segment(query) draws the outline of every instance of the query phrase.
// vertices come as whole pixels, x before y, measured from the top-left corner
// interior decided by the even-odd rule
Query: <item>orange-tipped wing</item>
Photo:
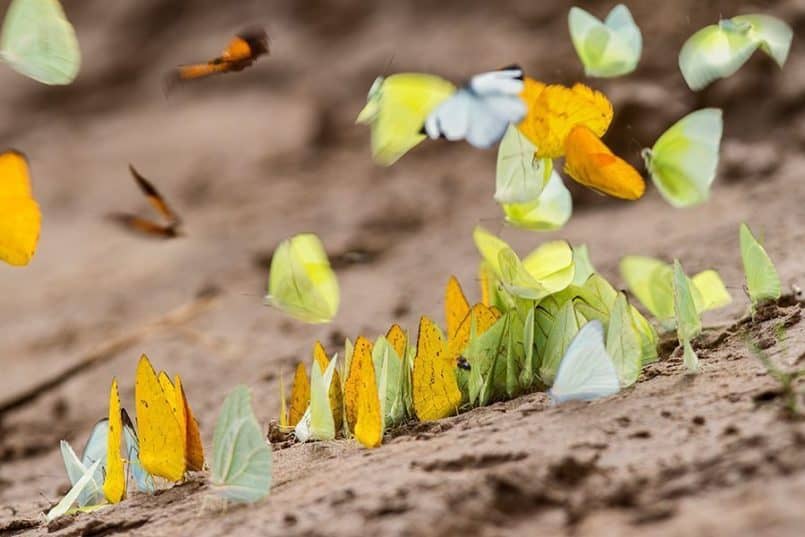
[[[620,199],[635,200],[643,196],[645,189],[645,183],[641,175],[628,163],[615,155],[611,151],[589,128],[579,125],[572,129],[565,142],[565,172],[577,182],[594,190]]]

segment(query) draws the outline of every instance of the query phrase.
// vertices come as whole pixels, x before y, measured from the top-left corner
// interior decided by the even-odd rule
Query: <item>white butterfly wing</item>
[[[573,400],[591,400],[612,395],[618,392],[620,388],[618,376],[611,359],[606,350],[604,343],[604,329],[600,321],[594,320],[583,326],[571,343],[560,364],[556,378],[549,393],[552,399],[558,403],[562,403]]]
[[[435,139],[443,137],[450,141],[457,141],[466,138],[470,125],[470,115],[474,100],[472,94],[467,90],[462,88],[435,109],[427,119],[425,125],[426,132],[430,138]]]
[[[468,85],[473,92],[479,95],[485,96],[491,94],[503,94],[515,96],[520,94],[524,90],[523,74],[523,70],[519,68],[509,68],[505,69],[483,73],[472,77]]]

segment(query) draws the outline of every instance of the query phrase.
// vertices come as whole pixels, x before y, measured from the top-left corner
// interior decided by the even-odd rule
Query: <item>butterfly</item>
[[[402,73],[376,79],[370,88],[367,98],[367,103],[358,116],[356,122],[370,125],[372,154],[375,161],[384,166],[390,166],[406,153],[426,138],[422,131],[425,121],[434,108],[453,94],[457,90],[453,84],[437,76],[415,73]]]
[[[142,355],[138,363],[135,384],[135,396],[137,415],[137,436],[139,440],[139,455],[141,467],[151,475],[162,477],[173,482],[181,480],[187,470],[202,470],[204,463],[203,449],[197,423],[190,408],[179,376],[172,382],[166,373],[161,372],[158,376],[146,355]]]
[[[615,77],[625,75],[635,70],[642,52],[642,35],[626,5],[620,4],[612,9],[603,23],[586,11],[578,7],[572,7],[568,16],[568,21],[571,38],[575,49],[584,66],[586,75],[594,77]]]
[[[722,113],[720,109],[708,108],[693,112],[677,122],[662,135],[651,149],[644,149],[642,153],[647,168],[655,185],[663,197],[675,207],[687,207],[702,203],[709,198],[710,187],[715,177],[719,156],[719,151],[723,127]]]
[[[104,468],[105,474],[103,485],[103,491],[106,499],[110,504],[119,503],[126,494],[126,472],[121,454],[121,445],[123,438],[123,429],[122,414],[117,380],[113,379],[110,391],[108,424],[107,447],[106,459]]]
[[[310,402],[310,381],[304,363],[299,362],[296,368],[292,387],[290,405],[288,410],[286,423],[280,423],[285,428],[292,428],[296,426],[305,414]]]
[[[754,236],[746,224],[741,224],[739,234],[741,255],[746,279],[746,287],[753,309],[764,302],[778,300],[781,295],[781,282],[775,266],[763,247]]]
[[[168,90],[177,82],[199,79],[217,74],[240,71],[252,65],[259,56],[270,53],[269,46],[269,39],[264,29],[259,27],[250,27],[239,32],[229,43],[220,56],[204,63],[184,65],[178,67],[168,75],[167,80]]]
[[[152,183],[145,178],[130,164],[129,170],[133,178],[143,194],[151,205],[165,220],[166,224],[159,224],[151,220],[134,215],[121,213],[110,214],[110,218],[129,230],[147,236],[156,237],[166,239],[175,238],[181,235],[180,229],[181,219],[171,208]]]
[[[21,153],[11,150],[0,153],[0,259],[13,266],[23,266],[28,264],[34,255],[40,234],[41,216],[39,206],[32,196],[29,169],[26,157]]]
[[[473,232],[473,239],[480,254],[494,276],[501,284],[504,290],[512,296],[536,301],[567,288],[573,280],[575,271],[572,248],[566,241],[552,241],[544,243],[521,261],[507,243],[487,231],[478,225]]]
[[[550,179],[553,168],[553,163],[551,159],[534,157],[537,150],[536,146],[511,123],[499,145],[497,158],[496,175],[496,186],[494,200],[501,204],[520,204],[534,201],[538,198]]]
[[[639,256],[626,256],[620,260],[620,272],[629,289],[653,316],[659,320],[665,327],[673,327],[674,323],[673,267],[663,261],[649,257]],[[725,306],[733,301],[719,274],[715,270],[705,270],[691,277],[691,290],[697,310],[700,313]]]
[[[758,48],[769,54],[781,69],[787,60],[793,36],[793,30],[787,23],[774,17],[761,14],[739,16],[722,20],[717,24],[707,26],[698,31],[686,41],[679,53],[679,67],[688,86],[695,91],[701,90],[716,80],[731,76],[739,70]]]
[[[213,457],[210,473],[210,482],[214,492],[228,501],[246,503],[256,502],[269,494],[272,480],[272,450],[255,416],[251,406],[251,394],[246,386],[238,386],[229,393],[222,406],[215,428],[213,440]]]
[[[548,181],[540,194],[533,200],[521,203],[507,203],[502,205],[506,222],[516,227],[538,231],[556,230],[562,228],[569,220],[572,214],[572,197],[558,173],[553,170]]]
[[[320,239],[314,234],[304,233],[283,241],[275,251],[271,261],[268,289],[266,304],[278,308],[293,317],[308,323],[326,323],[331,321],[337,312],[340,298],[338,283]]]
[[[325,366],[315,358],[311,367],[310,392],[310,403],[304,414],[295,427],[295,434],[298,441],[305,442],[310,439],[323,441],[332,440],[336,437],[337,431],[335,424],[334,413],[341,409],[340,404],[334,408],[330,396],[330,390],[333,386],[334,375],[337,361],[334,356],[333,360],[328,360]]]
[[[108,418],[104,418],[94,426],[86,443],[80,460],[68,442],[63,439],[60,443],[60,449],[65,467],[71,486],[75,486],[82,476],[86,473],[87,469],[97,462],[99,463],[94,474],[88,479],[82,491],[76,498],[79,507],[101,504],[104,500],[103,487],[103,472],[105,463],[108,440]]]
[[[60,3],[56,0],[13,0],[8,8],[0,36],[0,57],[19,73],[48,85],[63,85],[71,83],[76,77],[80,69],[81,55],[74,28],[67,19]]]
[[[355,342],[344,387],[344,399],[345,415],[349,429],[363,446],[370,448],[379,446],[382,442],[383,428],[383,416],[377,382],[377,377],[373,360],[373,343],[361,335]]]
[[[615,394],[620,390],[618,375],[604,344],[604,328],[600,321],[594,320],[585,324],[573,338],[562,359],[549,393],[552,400],[558,404],[573,400],[593,400]]]
[[[683,360],[690,373],[697,373],[699,368],[698,358],[691,345],[692,340],[702,332],[702,326],[700,313],[696,306],[690,279],[686,275],[680,262],[675,258],[673,272],[673,298],[678,340],[683,347]]]
[[[472,77],[469,82],[435,108],[425,122],[424,131],[432,139],[445,138],[450,141],[464,140],[478,148],[490,148],[502,138],[510,123],[519,123],[527,113],[527,106],[520,96],[524,86],[522,69],[517,66],[511,66],[498,71],[487,72]]]
[[[428,317],[422,316],[420,320],[416,353],[413,364],[412,380],[413,386],[413,405],[417,418],[421,421],[430,421],[440,419],[457,413],[462,396],[457,383],[455,370],[457,356],[452,359],[448,356],[447,347],[439,327]]]

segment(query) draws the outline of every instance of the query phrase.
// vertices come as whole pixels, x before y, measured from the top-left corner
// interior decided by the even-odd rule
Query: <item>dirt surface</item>
[[[674,211],[652,188],[640,203],[617,203],[574,187],[576,214],[559,234],[538,235],[506,228],[492,199],[495,153],[449,143],[424,143],[389,170],[376,167],[369,157],[368,130],[352,123],[376,74],[410,70],[434,72],[460,82],[472,73],[518,62],[537,79],[568,83],[583,77],[566,31],[567,2],[385,1],[190,2],[65,0],[85,53],[82,73],[70,88],[45,88],[2,67],[0,79],[0,141],[28,153],[44,218],[40,249],[28,269],[0,268],[0,534],[5,535],[404,535],[730,535],[801,535],[805,522],[805,423],[784,416],[774,382],[746,346],[749,337],[785,367],[804,366],[805,325],[793,300],[769,310],[755,323],[736,323],[747,312],[736,233],[742,220],[762,235],[786,285],[805,284],[805,153],[805,52],[805,3],[724,1],[630,2],[645,37],[645,55],[637,72],[627,78],[589,82],[613,98],[616,120],[605,140],[631,161],[679,116],[701,106],[721,106],[726,123],[721,166],[711,202],[694,210]],[[215,416],[226,392],[239,382],[251,386],[257,415],[266,424],[279,413],[279,379],[321,339],[334,353],[346,336],[382,334],[394,320],[414,330],[420,313],[442,318],[441,292],[450,274],[456,274],[475,299],[477,258],[470,231],[481,222],[523,250],[555,235],[589,245],[596,268],[618,285],[617,262],[626,253],[679,257],[688,272],[717,267],[737,300],[706,319],[711,328],[698,346],[703,373],[689,378],[673,345],[664,345],[661,362],[647,368],[636,386],[601,402],[550,407],[544,394],[533,394],[433,423],[411,425],[387,435],[383,447],[368,451],[347,440],[275,449],[273,492],[264,503],[218,511],[200,475],[153,497],[134,494],[118,506],[45,525],[40,516],[67,489],[58,447],[60,438],[82,445],[93,423],[105,413],[110,379],[118,376],[123,404],[131,409],[136,359],[146,351],[156,366],[181,375],[209,448]],[[676,52],[691,32],[724,16],[757,11],[773,13],[793,24],[797,38],[784,71],[759,54],[735,76],[695,95],[685,87],[676,65]],[[335,260],[342,291],[342,310],[330,326],[305,326],[261,305],[272,250],[283,238],[300,231],[316,231]],[[240,26],[266,24],[272,39],[272,55],[246,71],[184,87],[166,99],[160,84],[167,68],[216,53]],[[156,183],[187,222],[185,239],[163,242],[129,236],[104,219],[112,211],[148,210],[126,172],[129,161]],[[586,1],[585,7],[603,16],[612,4]]]

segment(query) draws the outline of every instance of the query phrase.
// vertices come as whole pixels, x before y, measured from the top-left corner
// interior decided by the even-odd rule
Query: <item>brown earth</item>
[[[805,29],[803,0],[768,2],[722,1],[630,2],[646,41],[642,66],[628,78],[588,81],[612,97],[617,115],[606,141],[632,161],[675,119],[700,106],[721,106],[726,120],[721,169],[711,203],[693,210],[675,211],[652,190],[638,203],[621,203],[574,188],[577,213],[562,233],[538,236],[504,227],[492,198],[495,153],[449,143],[424,143],[391,168],[382,170],[370,161],[367,130],[352,123],[375,76],[387,71],[426,70],[460,81],[472,73],[519,62],[537,79],[568,83],[583,78],[566,31],[567,2],[393,1],[195,2],[66,0],[84,50],[84,65],[74,86],[46,88],[2,68],[0,88],[0,144],[27,152],[44,215],[41,245],[32,265],[23,270],[0,266],[0,535],[354,535],[545,534],[578,535],[801,535],[805,524],[805,425],[784,415],[776,384],[747,347],[749,337],[785,367],[804,367],[805,328],[795,301],[769,310],[756,323],[734,323],[746,313],[737,240],[738,223],[745,220],[764,237],[786,285],[805,282],[803,251],[805,204],[805,55],[798,39],[783,72],[759,54],[737,75],[697,95],[686,89],[676,66],[676,54],[687,35],[723,16],[764,10],[787,19],[799,38]],[[181,374],[208,447],[222,397],[238,382],[250,385],[257,414],[265,424],[278,414],[280,373],[289,378],[294,362],[307,359],[317,337],[336,352],[345,335],[378,335],[396,320],[414,330],[420,313],[441,318],[441,292],[449,274],[456,274],[474,296],[477,259],[470,230],[481,222],[524,250],[553,235],[588,244],[598,270],[618,284],[617,262],[625,253],[680,257],[689,273],[710,267],[720,270],[737,300],[706,320],[713,326],[699,345],[703,373],[688,377],[672,344],[663,346],[663,361],[648,367],[637,386],[600,402],[549,407],[543,393],[526,396],[434,423],[414,424],[389,434],[382,448],[368,451],[347,440],[275,449],[273,493],[259,505],[215,510],[200,474],[154,498],[135,494],[118,506],[44,526],[39,515],[63,494],[67,483],[57,447],[63,437],[80,446],[95,421],[105,413],[109,380],[117,375],[124,404],[131,407],[135,361],[145,351],[157,366]],[[337,264],[342,291],[342,310],[330,326],[305,326],[261,305],[272,250],[284,237],[307,229],[320,234]],[[268,26],[273,54],[246,71],[191,85],[165,99],[160,84],[170,66],[215,54],[235,31],[252,22]],[[130,161],[158,185],[187,221],[187,238],[167,242],[144,240],[124,233],[104,219],[108,211],[147,210],[126,173]],[[603,16],[612,3],[584,2],[585,7]]]

